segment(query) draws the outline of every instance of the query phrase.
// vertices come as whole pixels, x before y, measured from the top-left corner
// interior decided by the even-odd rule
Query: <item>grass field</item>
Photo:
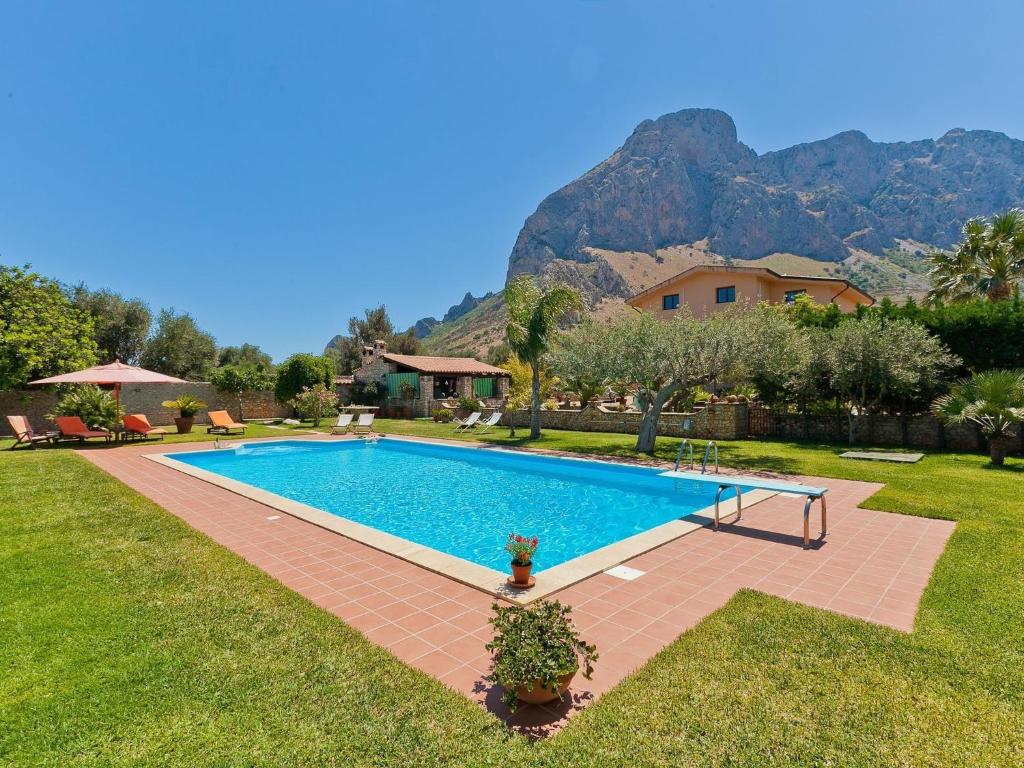
[[[865,504],[875,509],[960,521],[923,600],[914,633],[906,634],[745,591],[579,715],[559,735],[538,744],[513,735],[475,705],[369,643],[356,632],[65,449],[4,451],[0,462],[0,765],[342,765],[595,766],[599,765],[1014,766],[1024,762],[1024,460],[1011,458],[1004,469],[992,469],[980,454],[934,453],[917,465],[904,466],[839,460],[840,446],[747,441],[722,444],[722,464],[884,482],[887,486]],[[632,455],[629,436],[550,431],[541,447],[620,456]],[[379,420],[380,431],[451,436],[451,426]],[[678,441],[660,440],[659,456],[672,457]],[[252,436],[290,433],[253,427]],[[510,443],[505,429],[487,439]]]

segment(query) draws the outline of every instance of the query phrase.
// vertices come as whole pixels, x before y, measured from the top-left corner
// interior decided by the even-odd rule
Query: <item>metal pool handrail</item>
[[[694,470],[694,454],[692,442],[688,438],[684,438],[681,442],[675,463],[675,470],[678,471],[683,455],[684,449],[688,448],[688,466],[690,470]]]
[[[712,440],[708,442],[703,456],[701,472],[702,474],[706,473],[708,463],[711,453],[712,448],[714,449],[715,471],[717,474],[719,471],[719,456],[717,443]]]

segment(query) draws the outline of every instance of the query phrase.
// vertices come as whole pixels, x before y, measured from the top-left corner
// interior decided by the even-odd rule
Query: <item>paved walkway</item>
[[[568,604],[585,639],[597,645],[600,656],[592,682],[577,677],[569,696],[555,706],[521,707],[511,718],[500,699],[500,690],[483,682],[490,661],[483,644],[488,640],[491,596],[405,561],[143,458],[144,453],[212,449],[211,443],[165,445],[155,444],[80,451],[87,459],[358,630],[399,658],[477,701],[522,732],[540,737],[560,728],[568,717],[617,683],[745,587],[910,632],[917,606],[934,566],[955,526],[950,522],[858,509],[857,505],[882,486],[836,479],[796,478],[801,482],[829,487],[829,537],[809,550],[801,548],[802,500],[778,495],[746,511],[741,524],[692,533],[624,563],[644,573],[630,582],[602,572],[551,596]],[[818,523],[817,509],[812,512],[812,526]]]

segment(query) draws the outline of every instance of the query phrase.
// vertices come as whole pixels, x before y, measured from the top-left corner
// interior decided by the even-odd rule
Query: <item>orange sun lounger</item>
[[[165,429],[152,427],[145,414],[139,413],[135,414],[128,414],[123,417],[123,423],[125,430],[125,436],[133,436],[144,437],[159,436],[161,440],[167,433]]]
[[[210,411],[208,414],[211,424],[207,429],[207,433],[218,432],[225,434],[229,434],[232,430],[240,429],[244,433],[246,429],[246,425],[232,420],[229,414],[225,409],[220,411]]]
[[[95,430],[89,429],[85,423],[77,416],[60,416],[55,419],[59,432],[59,439],[77,439],[81,442],[91,438],[103,438],[109,442],[112,436],[111,433],[105,430]]]
[[[11,448],[24,444],[34,448],[36,444],[45,442],[50,444],[57,434],[53,432],[41,434],[36,434],[32,428],[26,416],[9,416],[6,417],[16,440]]]

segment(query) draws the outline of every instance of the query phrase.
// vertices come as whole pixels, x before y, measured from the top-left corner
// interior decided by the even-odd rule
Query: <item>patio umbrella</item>
[[[85,383],[101,385],[113,385],[117,404],[119,410],[119,398],[121,384],[160,383],[189,383],[185,380],[135,366],[125,364],[116,359],[113,363],[95,366],[82,370],[41,379],[29,382],[30,385]]]

